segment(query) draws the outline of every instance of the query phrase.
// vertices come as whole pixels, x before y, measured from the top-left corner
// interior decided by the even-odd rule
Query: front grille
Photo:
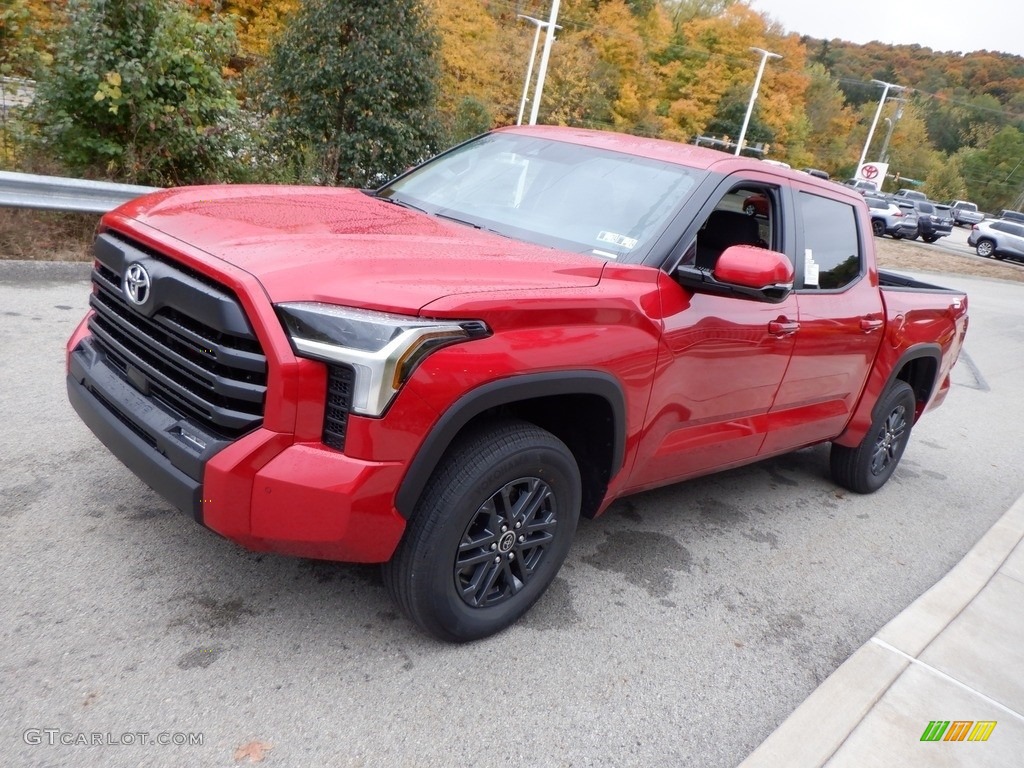
[[[97,238],[92,281],[95,289],[89,303],[96,313],[88,323],[95,341],[108,360],[136,388],[217,435],[232,439],[262,424],[267,384],[267,360],[237,298],[226,288],[120,236],[107,232]],[[126,269],[133,263],[141,263],[151,275],[151,296],[139,310],[128,304],[121,286]]]
[[[340,450],[344,450],[347,423],[352,404],[354,377],[354,372],[351,367],[343,365],[328,365],[327,393],[322,442],[327,446]]]

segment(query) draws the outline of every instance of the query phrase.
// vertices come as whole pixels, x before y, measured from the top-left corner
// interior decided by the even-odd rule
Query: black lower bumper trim
[[[167,458],[157,451],[106,407],[81,383],[69,374],[67,382],[69,400],[83,421],[108,449],[137,476],[159,494],[180,510],[193,516],[198,523],[203,523],[201,505],[202,485],[173,466]]]

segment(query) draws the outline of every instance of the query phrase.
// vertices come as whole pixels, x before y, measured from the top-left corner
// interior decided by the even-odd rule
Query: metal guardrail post
[[[85,180],[0,171],[0,207],[9,207],[87,213],[104,213],[142,195],[160,190],[159,188]]]

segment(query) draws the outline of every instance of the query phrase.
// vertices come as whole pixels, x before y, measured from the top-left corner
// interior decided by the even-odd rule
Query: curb
[[[0,282],[9,283],[55,282],[59,281],[80,280],[85,281],[89,280],[92,267],[92,260],[83,262],[16,260],[0,260]]]
[[[781,766],[823,766],[829,761],[902,673],[917,662],[917,657],[952,623],[989,583],[1024,537],[1024,499],[1022,495],[949,573],[886,625],[832,674],[753,752],[740,764],[741,768],[777,768]]]

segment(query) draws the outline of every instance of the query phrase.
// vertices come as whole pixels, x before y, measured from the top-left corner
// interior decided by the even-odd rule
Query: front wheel
[[[930,244],[936,242],[940,237],[936,235],[926,235],[922,236],[922,240],[926,243]]]
[[[878,403],[875,418],[868,432],[860,444],[853,448],[832,444],[830,458],[830,467],[833,480],[838,484],[857,493],[871,493],[882,487],[894,472],[905,450],[915,418],[916,400],[913,389],[905,381],[897,381]]]
[[[505,629],[525,613],[550,585],[567,555],[578,519],[581,503],[581,476],[574,456],[560,439],[531,423],[509,420],[480,426],[459,439],[439,465],[417,505],[398,550],[384,568],[384,584],[405,614],[425,631],[443,640],[462,642],[483,638]]]
[[[757,207],[753,204],[747,204],[744,208],[744,213],[750,216],[755,216],[757,212]]]

